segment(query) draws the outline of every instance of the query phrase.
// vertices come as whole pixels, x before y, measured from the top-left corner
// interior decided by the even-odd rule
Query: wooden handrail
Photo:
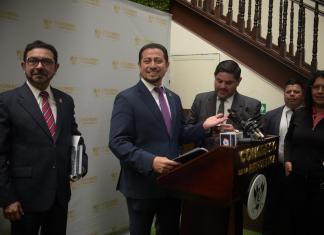
[[[245,43],[255,47],[262,51],[274,59],[281,62],[289,68],[305,78],[310,78],[317,68],[317,58],[319,18],[324,16],[324,13],[320,11],[318,6],[323,4],[324,0],[312,0],[314,3],[314,7],[303,2],[303,0],[280,0],[280,9],[274,9],[273,0],[269,0],[269,7],[267,11],[261,12],[262,4],[262,0],[239,0],[237,11],[234,10],[233,0],[222,1],[206,0],[173,0],[194,13],[208,20],[213,24],[217,24],[220,29],[225,30],[244,41]],[[312,38],[307,38],[313,42],[312,51],[308,51],[308,58],[312,57],[310,62],[305,62],[305,23],[306,19],[305,14],[306,9],[312,11],[314,16],[314,25]],[[277,45],[273,42],[273,11],[279,12],[279,34]],[[267,27],[261,25],[261,15],[268,18]],[[294,23],[295,10],[297,11],[298,17],[297,27]],[[266,38],[262,38],[261,33],[262,28],[266,30]],[[223,12],[223,4],[227,3],[227,12]],[[298,44],[294,45],[294,37],[296,31],[297,43]],[[251,14],[252,4],[254,4],[254,13]],[[251,30],[251,19],[253,19],[253,27]],[[236,17],[233,16],[233,12],[238,12]],[[289,38],[287,38],[287,32],[289,32]],[[176,11],[171,13],[177,15]],[[309,37],[312,35],[306,35]]]

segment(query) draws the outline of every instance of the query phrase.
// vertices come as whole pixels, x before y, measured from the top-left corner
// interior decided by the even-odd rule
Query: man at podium
[[[208,116],[223,113],[224,115],[228,115],[228,109],[233,110],[243,121],[260,115],[261,102],[253,98],[245,96],[237,92],[237,88],[242,80],[241,75],[241,70],[238,64],[232,60],[226,60],[219,63],[215,70],[214,77],[214,91],[201,93],[196,96],[187,118],[187,124],[196,124],[203,120]],[[203,235],[218,234],[218,235],[227,234],[228,221],[229,215],[229,208],[220,208],[216,206],[203,206],[200,204],[193,204],[189,206],[192,210],[192,218],[188,219],[195,221],[194,217],[197,216],[207,218],[202,221],[206,226],[200,224],[196,226],[197,234]],[[210,149],[211,149],[219,145],[219,133],[222,132],[237,130],[242,130],[240,124],[228,119],[225,125],[221,125],[215,130],[211,130],[203,140],[196,145]],[[210,228],[211,226],[215,229],[213,232],[209,231],[204,231],[204,228]]]

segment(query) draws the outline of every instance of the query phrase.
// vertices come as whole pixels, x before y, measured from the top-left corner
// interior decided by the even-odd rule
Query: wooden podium
[[[244,144],[240,144],[235,147],[220,146],[208,152],[201,155],[170,172],[157,178],[158,184],[168,189],[184,200],[184,204],[181,221],[181,235],[195,235],[190,228],[195,223],[199,223],[203,224],[204,217],[199,215],[194,217],[194,222],[191,218],[194,211],[189,208],[192,203],[196,205],[201,203],[202,208],[207,206],[228,207],[233,209],[231,215],[228,230],[228,234],[243,234],[242,204],[246,198],[250,187],[251,181],[256,174],[263,172],[271,166],[277,163],[279,137],[268,137],[261,141],[257,141]],[[210,229],[212,235],[213,228]]]

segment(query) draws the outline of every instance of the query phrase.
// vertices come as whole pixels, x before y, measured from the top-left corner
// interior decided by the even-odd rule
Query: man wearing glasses
[[[27,79],[26,83],[15,89],[0,94],[0,205],[3,209],[4,216],[11,222],[11,235],[21,235],[25,234],[32,235],[66,235],[66,230],[68,203],[70,196],[70,155],[72,135],[80,135],[74,116],[74,103],[72,97],[50,86],[51,81],[59,67],[56,50],[53,46],[41,41],[36,41],[26,46],[21,64]],[[85,154],[83,177],[86,173],[87,165],[87,156]]]

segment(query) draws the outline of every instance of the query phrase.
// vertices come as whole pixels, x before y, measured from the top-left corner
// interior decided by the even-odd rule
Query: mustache
[[[32,69],[31,71],[31,75],[40,75],[47,76],[48,74],[46,70],[42,69]]]

